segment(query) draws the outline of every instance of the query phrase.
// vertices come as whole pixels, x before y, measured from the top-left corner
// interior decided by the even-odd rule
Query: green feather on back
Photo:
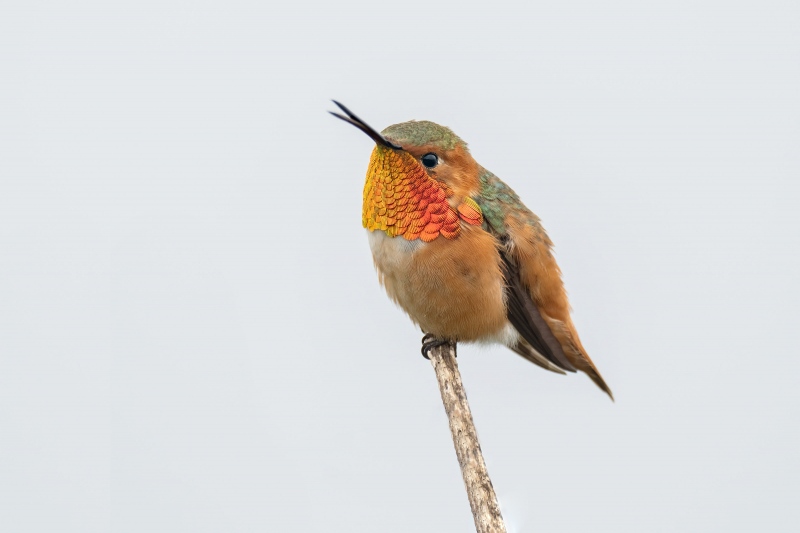
[[[524,205],[517,194],[509,186],[488,170],[481,168],[481,173],[479,179],[481,188],[480,193],[475,199],[483,212],[485,229],[501,236],[507,235],[506,217],[510,216],[526,224],[533,226],[539,230],[543,231],[539,218]]]

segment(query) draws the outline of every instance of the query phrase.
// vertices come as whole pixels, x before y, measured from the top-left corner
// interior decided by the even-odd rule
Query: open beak
[[[334,116],[356,127],[365,133],[374,140],[376,144],[388,147],[397,150],[403,149],[401,147],[392,143],[385,138],[359,118],[339,102],[332,100],[347,116],[344,116],[335,112],[329,112]]]

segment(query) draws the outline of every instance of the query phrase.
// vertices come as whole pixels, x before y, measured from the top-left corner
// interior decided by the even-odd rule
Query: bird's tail
[[[613,393],[593,364],[588,358],[588,356],[585,356],[589,363],[586,367],[578,366],[576,365],[578,369],[582,371],[587,374],[592,381],[602,390],[608,395],[613,403],[614,399]]]
[[[583,347],[575,329],[571,321],[565,322],[548,317],[546,319],[553,333],[559,341],[563,348],[565,356],[576,369],[583,372],[602,390],[614,401],[613,393],[601,375]]]

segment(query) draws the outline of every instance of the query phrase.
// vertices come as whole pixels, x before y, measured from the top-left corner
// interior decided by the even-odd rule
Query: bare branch
[[[458,460],[478,533],[507,533],[494,490],[485,465],[471,413],[456,360],[455,344],[446,344],[429,350],[430,360],[434,368],[448,420]]]

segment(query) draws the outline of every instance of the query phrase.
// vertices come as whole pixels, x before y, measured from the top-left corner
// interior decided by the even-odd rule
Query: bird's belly
[[[464,227],[458,238],[451,240],[440,237],[429,243],[418,240],[408,241],[401,237],[390,237],[380,230],[368,232],[369,242],[380,280],[390,297],[427,333],[458,341],[494,341],[507,343],[516,334],[507,322],[504,297],[504,284],[496,240],[490,235],[476,227]]]

